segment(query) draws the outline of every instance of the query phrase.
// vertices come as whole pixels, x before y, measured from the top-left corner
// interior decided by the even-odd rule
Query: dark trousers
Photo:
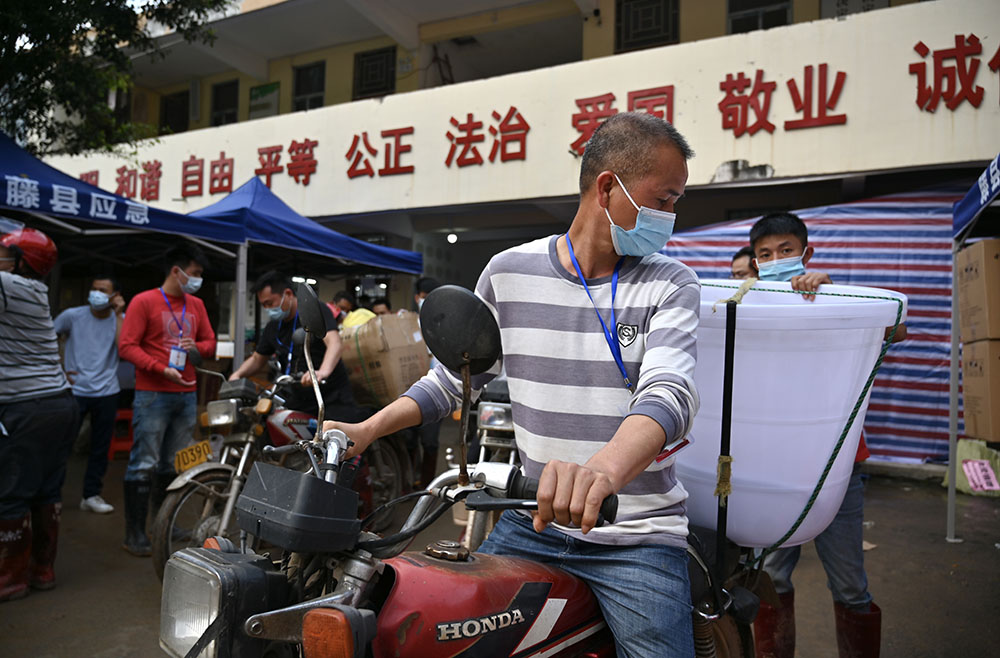
[[[89,413],[91,418],[91,446],[83,486],[83,498],[99,495],[102,491],[103,480],[108,466],[108,452],[113,433],[118,406],[118,393],[107,396],[93,397],[74,396],[80,412],[80,421],[77,427],[77,434],[85,416]]]
[[[66,391],[53,396],[0,405],[0,519],[16,519],[25,517],[32,507],[60,502],[67,462],[78,425],[79,409],[70,392]]]

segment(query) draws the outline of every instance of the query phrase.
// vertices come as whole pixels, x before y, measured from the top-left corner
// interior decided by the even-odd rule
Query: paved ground
[[[868,484],[866,539],[878,546],[866,554],[873,594],[884,611],[882,655],[889,658],[981,657],[999,655],[1000,629],[1000,500],[959,496],[958,531],[965,543],[945,543],[945,490],[937,485],[875,476]],[[111,463],[106,497],[118,509],[105,517],[82,512],[77,508],[84,461],[74,456],[65,490],[65,507],[57,568],[59,585],[53,592],[35,593],[22,601],[0,604],[0,656],[7,658],[90,656],[100,658],[160,656],[157,646],[160,587],[149,560],[130,557],[119,548],[123,527],[120,484],[124,471],[124,460]],[[799,639],[798,656],[809,658],[835,657],[832,605],[815,552],[808,547],[796,572]],[[456,532],[446,519],[428,531],[453,538]],[[416,548],[427,543],[422,538],[413,544]]]

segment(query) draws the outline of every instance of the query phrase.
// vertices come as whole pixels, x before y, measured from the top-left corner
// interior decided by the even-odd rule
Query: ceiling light
[[[447,241],[451,244],[455,244],[458,240],[458,236],[454,233],[449,233],[447,237]]]

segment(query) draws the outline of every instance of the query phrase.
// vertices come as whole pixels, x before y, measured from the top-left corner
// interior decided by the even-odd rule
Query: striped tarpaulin
[[[875,381],[864,426],[866,440],[874,457],[888,459],[947,460],[948,447],[949,382],[950,374],[952,206],[969,187],[954,187],[887,196],[855,202],[795,211],[809,227],[809,242],[816,250],[807,268],[828,272],[835,283],[879,287],[903,292],[909,299],[906,340],[891,347]],[[729,278],[732,254],[745,245],[755,218],[698,228],[675,235],[663,252],[691,266],[702,278]]]

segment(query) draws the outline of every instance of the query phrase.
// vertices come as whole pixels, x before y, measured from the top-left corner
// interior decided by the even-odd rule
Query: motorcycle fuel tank
[[[278,409],[267,418],[267,426],[269,438],[274,446],[281,446],[301,440],[309,440],[313,438],[313,434],[309,428],[309,421],[316,419],[312,416],[303,412],[286,409]]]
[[[408,552],[385,562],[394,571],[395,581],[378,615],[377,634],[372,646],[374,657],[425,658],[475,658],[549,656],[614,656],[614,645],[593,594],[581,580],[558,569],[522,559],[474,553],[467,561],[450,561],[415,552]]]

